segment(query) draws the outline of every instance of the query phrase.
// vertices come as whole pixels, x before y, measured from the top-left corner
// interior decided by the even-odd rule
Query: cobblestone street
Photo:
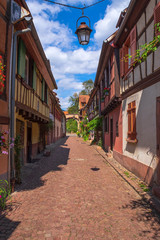
[[[52,239],[57,240],[97,240],[101,239],[106,240],[110,239],[115,240],[146,240],[151,239],[156,240],[160,239],[160,224],[159,217],[154,212],[128,184],[106,163],[102,157],[95,149],[84,142],[79,138],[70,136],[63,139],[53,148],[49,157],[43,157],[38,161],[33,164],[28,164],[23,171],[23,183],[18,187],[12,197],[12,205],[3,214],[0,218],[0,239],[21,240],[27,240],[31,239],[36,240],[48,240]]]

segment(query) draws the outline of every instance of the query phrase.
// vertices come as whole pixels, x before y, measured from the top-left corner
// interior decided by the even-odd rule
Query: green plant
[[[148,192],[150,189],[143,183],[139,183],[139,185],[143,190],[144,192]]]
[[[98,146],[102,147],[103,146],[102,139],[99,139],[98,144]]]
[[[46,125],[45,123],[45,132],[47,133],[52,130],[53,130],[53,122],[50,118],[49,121]]]
[[[101,130],[102,126],[102,118],[98,118],[100,117],[96,118],[95,118],[89,122],[88,122],[87,126],[89,131],[93,130],[96,131]]]
[[[78,137],[81,137],[81,135],[79,131],[76,132],[78,133],[76,133]]]
[[[72,132],[76,133],[78,129],[78,125],[76,120],[74,119],[69,119],[66,124],[67,132],[71,133]]]
[[[128,177],[130,177],[130,176],[129,172],[125,171],[124,170],[124,174]]]
[[[3,210],[4,208],[5,210],[6,202],[9,198],[11,193],[11,189],[7,180],[0,180],[0,206]]]
[[[14,157],[15,167],[16,180],[18,184],[19,183],[20,185],[21,181],[21,164],[20,157],[21,145],[21,141],[20,136],[16,136],[14,143],[14,147],[15,153]]]
[[[0,131],[0,154],[3,154],[8,155],[8,153],[9,145],[12,149],[14,146],[14,139],[11,140],[13,141],[9,140],[8,141],[8,136],[9,132],[7,131]]]
[[[132,64],[134,67],[137,63],[141,63],[141,62],[146,60],[149,53],[154,52],[157,50],[158,46],[158,45],[160,42],[160,35],[156,35],[158,36],[155,36],[153,40],[148,43],[150,44],[145,43],[145,44],[140,46],[135,52],[133,55],[127,54],[126,54],[122,60],[123,61],[128,62],[128,59],[134,58],[133,64]],[[155,33],[160,32],[160,23],[156,23],[158,24],[155,24]]]

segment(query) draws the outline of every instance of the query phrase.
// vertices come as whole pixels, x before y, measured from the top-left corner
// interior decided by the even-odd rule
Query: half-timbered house
[[[79,118],[81,122],[86,115],[86,111],[87,112],[85,107],[87,104],[90,97],[89,95],[79,95]]]
[[[49,107],[49,94],[53,89],[57,89],[57,86],[51,70],[50,63],[46,57],[35,28],[32,22],[31,32],[29,32],[24,35],[20,35],[17,40],[17,63],[15,85],[15,136],[19,135],[21,139],[21,143],[22,149],[21,154],[22,164],[29,162],[36,156],[38,152],[42,151],[46,143],[46,138],[44,129],[45,125],[49,122],[49,116],[50,112]],[[25,22],[21,21],[15,25],[15,30],[24,29],[25,27]],[[27,9],[26,1],[18,1],[19,4]]]
[[[123,137],[123,154],[116,154],[121,164],[122,164],[131,171],[135,173],[139,177],[149,184],[154,185],[154,192],[160,194],[160,127],[160,48],[157,44],[158,49],[154,52],[152,51],[148,52],[146,60],[139,63],[135,62],[136,49],[139,49],[141,45],[148,44],[153,40],[156,34],[154,25],[160,21],[160,0],[140,0],[142,1],[131,0],[127,11],[119,25],[119,29],[114,41],[114,44],[120,47],[120,90],[122,98]],[[133,57],[125,59],[128,54]]]
[[[0,60],[2,63],[4,67],[4,71],[3,73],[1,72],[0,74],[5,74],[5,81],[0,83],[5,85],[1,89],[1,85],[0,88],[0,132],[4,132],[5,130],[8,134],[9,129],[9,121],[10,123],[9,114],[9,104],[10,100],[9,89],[10,66],[11,43],[11,33],[10,12],[10,1],[2,0],[0,2]],[[9,174],[10,176],[9,169],[9,159],[7,154],[4,155],[0,154],[0,179],[9,179]],[[8,140],[8,135],[7,133],[6,136],[6,140]],[[0,141],[2,140],[1,138]]]
[[[97,70],[95,81],[95,86],[99,86],[100,96],[100,114],[103,118],[103,146],[108,152],[117,153],[115,152],[122,153],[122,117],[121,113],[122,111],[121,106],[121,102],[119,86],[120,86],[119,79],[119,69],[118,64],[119,60],[118,56],[118,48],[112,43],[117,33],[114,33],[108,38],[103,42],[101,53]],[[116,158],[116,153],[115,156]]]

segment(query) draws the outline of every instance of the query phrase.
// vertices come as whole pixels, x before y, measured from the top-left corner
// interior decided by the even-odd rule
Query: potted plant
[[[110,89],[111,88],[104,88],[104,92],[103,90],[104,95],[107,95],[108,97]]]

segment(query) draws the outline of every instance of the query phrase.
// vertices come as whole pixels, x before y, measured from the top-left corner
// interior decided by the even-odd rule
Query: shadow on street
[[[141,236],[146,237],[151,233],[154,234],[153,236],[148,239],[160,240],[160,216],[147,202],[142,199],[139,200],[129,202],[131,203],[123,206],[122,205],[122,209],[129,209],[133,210],[137,209],[136,214],[131,220],[133,221],[142,222],[148,227],[148,230],[147,231],[143,231],[141,232]]]
[[[44,156],[38,161],[34,163],[28,164],[22,168],[22,184],[20,185],[16,185],[15,191],[19,191],[32,190],[37,188],[43,186],[47,180],[43,180],[42,177],[48,173],[51,172],[58,171],[62,171],[63,169],[62,165],[67,165],[70,150],[65,143],[68,137],[66,137],[62,139],[51,149],[51,155],[48,157],[44,157]]]
[[[6,240],[7,238],[8,240],[11,235],[16,229],[20,223],[20,221],[13,221],[7,218],[5,213],[1,213],[0,211],[0,239]],[[10,210],[11,209],[7,209],[11,207],[9,205],[6,210]]]

